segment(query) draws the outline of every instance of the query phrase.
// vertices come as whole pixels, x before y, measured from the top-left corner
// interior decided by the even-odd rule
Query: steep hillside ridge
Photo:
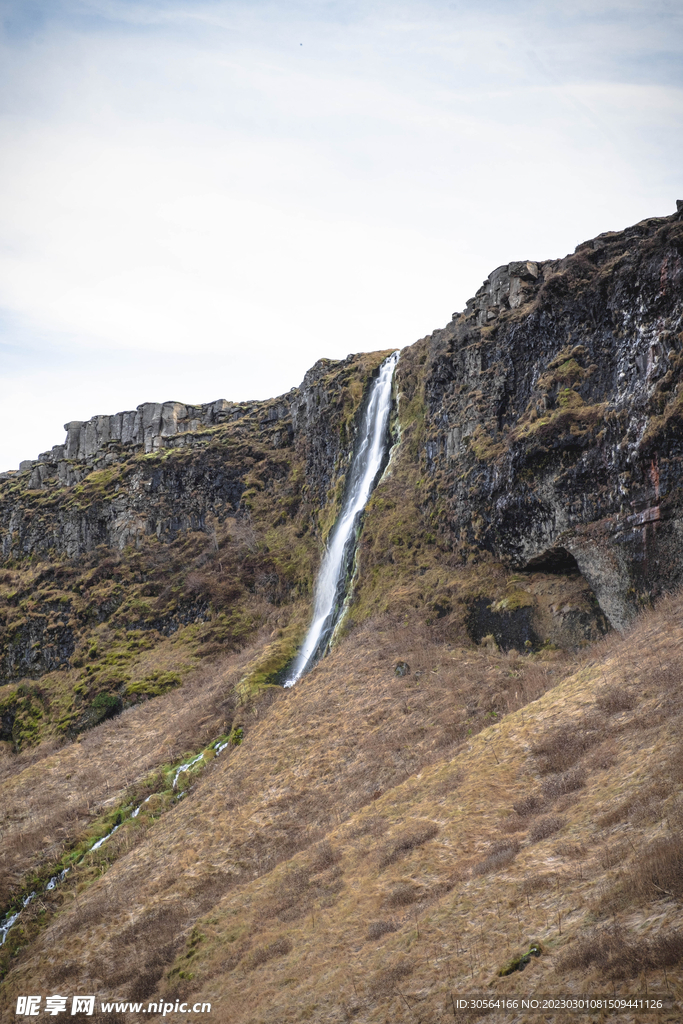
[[[681,429],[683,422],[683,213],[649,219],[623,231],[602,234],[562,260],[512,263],[493,272],[464,312],[427,339],[428,359],[424,369],[425,421],[423,467],[431,482],[425,499],[439,509],[439,527],[464,554],[485,550],[514,569],[559,572],[581,570],[613,626],[624,628],[644,601],[683,583],[683,549]]]
[[[77,555],[103,544],[120,550],[150,533],[167,542],[186,530],[203,529],[208,515],[222,519],[250,507],[250,498],[292,468],[292,459],[303,463],[305,485],[320,506],[325,505],[331,480],[343,475],[355,438],[355,414],[379,355],[350,357],[338,363],[323,358],[307,373],[301,386],[278,398],[259,402],[232,404],[221,400],[196,408],[177,403],[143,404],[137,410],[66,424],[67,442],[39,456],[38,460],[22,462],[20,471],[3,473],[0,478],[0,550],[5,561],[31,555]]]
[[[154,794],[141,817],[126,822],[104,848],[93,852],[61,887],[28,913],[2,956],[10,970],[0,990],[0,1005],[8,1011],[30,983],[35,990],[98,992],[103,999],[139,999],[145,1005],[186,1000],[211,1002],[214,1014],[251,1024],[279,1021],[447,1021],[451,996],[487,993],[488,998],[584,994],[679,999],[683,942],[680,931],[681,865],[681,603],[677,599],[643,616],[625,639],[614,633],[580,661],[548,663],[426,642],[419,631],[398,631],[389,619],[361,627],[290,692],[272,691],[271,703],[242,707],[243,743],[209,764],[181,801],[161,814]],[[101,767],[109,744],[132,745],[139,708],[89,735],[83,761]],[[52,754],[42,770],[55,791],[64,768],[79,769],[67,748]],[[496,696],[498,714],[470,715],[473,704]],[[657,1021],[680,1021],[679,1007],[657,1014]],[[411,667],[399,678],[394,672],[397,656]],[[641,1018],[628,1010],[613,1018],[625,1023]],[[509,1022],[510,1014],[493,1014],[486,1019]],[[537,1014],[517,1014],[515,1021],[536,1020]]]
[[[219,656],[260,639],[266,662],[255,670],[264,681],[291,660],[305,626],[315,574],[326,536],[338,512],[346,473],[356,440],[358,418],[367,386],[386,353],[373,353],[340,361],[320,360],[307,374],[303,385],[277,400],[233,406],[217,402],[170,422],[167,406],[144,407],[138,421],[147,430],[149,407],[157,410],[148,434],[117,434],[110,421],[125,422],[125,415],[68,425],[73,448],[60,447],[54,461],[38,461],[0,482],[0,530],[4,559],[0,579],[0,737],[20,748],[48,734],[72,736],[132,703],[151,698],[180,683],[200,658]]]

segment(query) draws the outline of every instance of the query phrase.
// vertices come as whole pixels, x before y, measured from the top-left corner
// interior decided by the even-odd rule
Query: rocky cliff
[[[276,635],[268,649],[266,674],[278,671],[292,654],[307,617],[314,576],[325,537],[336,515],[356,437],[358,416],[367,385],[386,352],[333,361],[322,359],[308,372],[301,386],[274,400],[236,405],[221,401],[195,408],[173,403],[141,406],[137,411],[66,424],[67,442],[0,480],[0,546],[5,570],[0,575],[0,685],[41,678],[41,686],[0,691],[0,713],[4,715],[1,736],[23,745],[52,727],[67,734],[97,722],[96,701],[103,716],[178,683],[196,657],[205,657],[239,647],[268,626]],[[148,664],[152,652],[163,649],[166,638],[173,638],[175,653],[162,657],[164,686],[152,678],[160,666]]]
[[[451,324],[403,350],[396,374],[395,430],[400,438],[387,476],[369,503],[359,550],[349,627],[378,613],[418,618],[454,641],[481,640],[508,648],[575,647],[628,624],[639,607],[682,583],[681,437],[683,346],[683,225],[680,212],[596,237],[560,261],[516,261],[496,269]],[[88,722],[92,702],[103,694],[124,706],[133,689],[158,690],[135,660],[123,670],[116,633],[142,631],[151,647],[171,636],[194,658],[240,646],[268,625],[275,632],[258,679],[275,679],[301,637],[321,548],[339,507],[366,385],[386,353],[318,361],[299,387],[271,401],[188,406],[177,402],[141,405],[137,410],[66,424],[66,442],[0,479],[0,548],[6,569],[0,580],[0,681],[48,677],[44,685],[69,688],[58,709],[50,695],[30,698],[34,712],[70,731]]]
[[[608,232],[577,247],[575,253],[557,261],[512,263],[494,271],[461,315],[428,338],[424,377],[426,418],[422,457],[429,483],[429,501],[438,506],[440,526],[463,554],[483,549],[516,570],[561,573],[581,570],[613,626],[623,629],[641,604],[683,583],[681,430],[683,407],[683,213],[648,220],[620,232]]]
[[[306,375],[301,387],[270,401],[235,404],[220,400],[196,408],[176,402],[142,404],[137,410],[66,423],[66,442],[20,465],[20,471],[0,474],[0,548],[4,559],[51,553],[76,556],[101,544],[120,549],[149,533],[169,540],[185,529],[203,529],[207,514],[221,518],[249,507],[247,474],[258,464],[259,490],[281,472],[278,468],[300,459],[305,472],[301,482],[322,508],[331,482],[346,466],[356,436],[353,417],[367,378],[367,358],[350,356],[343,362],[321,359]]]

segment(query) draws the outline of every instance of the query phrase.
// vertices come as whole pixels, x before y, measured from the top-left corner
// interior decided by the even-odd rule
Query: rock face
[[[223,400],[198,407],[187,406],[177,402],[141,404],[135,411],[122,412],[111,416],[97,416],[86,422],[73,421],[65,425],[67,436],[64,448],[65,458],[87,461],[97,456],[110,441],[117,441],[124,445],[142,446],[147,453],[161,446],[164,438],[173,436],[179,433],[190,432],[234,418],[239,419],[242,414],[240,408]]]
[[[426,427],[422,462],[431,480],[430,500],[439,503],[441,526],[464,551],[483,549],[517,570],[584,574],[612,625],[624,628],[642,602],[683,583],[683,433],[683,224],[679,213],[670,217],[650,219],[620,232],[609,232],[577,247],[575,253],[559,261],[512,263],[493,272],[463,313],[428,339],[429,354],[425,370]]]
[[[0,680],[4,681],[26,677],[34,678],[56,669],[68,666],[75,649],[74,630],[68,622],[68,613],[60,609],[62,621],[49,621],[46,614],[27,618],[18,630],[8,638],[8,642],[3,645],[0,658]]]
[[[189,648],[203,655],[243,644],[270,614],[286,624],[294,606],[308,601],[324,537],[335,517],[354,446],[364,394],[385,353],[373,353],[338,361],[320,360],[307,374],[301,386],[274,400],[237,404],[222,401],[195,408],[175,403],[142,406],[136,411],[67,424],[67,441],[0,482],[0,685],[62,672],[89,661],[58,728],[74,730],[89,720],[83,708],[101,692],[121,699],[126,673],[113,670],[105,658],[127,659],[126,651],[111,654],[112,637],[142,630],[151,646],[184,629]],[[277,649],[277,658],[287,661],[289,638]]]
[[[204,429],[249,417],[261,403],[229,403],[223,399],[200,406],[188,406],[178,402],[144,403],[135,410],[93,417],[87,421],[72,421],[63,426],[67,433],[65,443],[39,455],[37,460],[26,460],[20,463],[19,473],[31,473],[28,481],[28,489],[37,489],[56,481],[67,487],[81,481],[90,470],[114,464],[127,455],[152,452],[163,448],[192,443],[193,436]],[[286,395],[282,400],[268,403],[268,422],[286,418],[290,411]],[[0,480],[13,478],[17,473],[0,473]],[[276,447],[279,439],[273,439]]]
[[[366,576],[358,581],[357,605],[387,612],[404,592],[429,616],[480,641],[490,637],[502,647],[574,646],[597,638],[609,625],[624,628],[640,606],[683,581],[683,213],[600,235],[560,261],[516,261],[497,268],[451,324],[405,350],[396,371],[397,415],[404,440],[384,492],[371,501],[364,527]],[[161,635],[218,614],[225,618],[217,643],[240,643],[258,623],[260,594],[274,607],[308,599],[323,541],[338,511],[367,385],[388,351],[316,362],[298,388],[270,401],[235,404],[223,400],[196,407],[171,402],[67,424],[66,442],[0,479],[0,554],[19,580],[0,581],[0,670],[6,680],[48,673],[81,656],[88,630],[114,619],[120,628],[155,630]],[[176,555],[173,572],[160,583],[163,549],[239,520],[247,534],[255,523],[261,545],[234,546],[230,573],[219,558],[214,575]],[[93,602],[83,568],[68,564],[102,545],[121,553],[126,573],[113,566],[111,587]],[[163,542],[148,549],[138,565],[133,555],[147,539]],[[28,571],[44,559],[40,590]],[[61,571],[77,574],[67,586],[56,579]],[[146,611],[134,610],[150,596],[158,603]],[[95,551],[93,565],[111,557]]]
[[[66,443],[21,464],[19,472],[1,474],[0,489],[0,552],[3,559],[53,552],[74,557],[101,544],[122,549],[142,535],[151,533],[168,540],[185,530],[202,529],[209,514],[221,519],[242,509],[247,473],[270,452],[288,449],[303,461],[305,490],[323,506],[330,484],[342,475],[353,448],[358,400],[378,358],[349,356],[344,361],[320,360],[307,374],[301,386],[278,398],[261,402],[232,403],[222,400],[196,407],[175,402],[142,404],[136,411],[66,423]],[[354,401],[348,386],[357,379]]]
[[[492,272],[473,298],[469,299],[466,304],[466,314],[473,315],[477,325],[484,326],[496,319],[502,310],[519,308],[524,303],[533,290],[531,286],[539,278],[539,264],[531,261],[520,261],[498,267]],[[455,313],[452,319],[457,319],[459,314]]]

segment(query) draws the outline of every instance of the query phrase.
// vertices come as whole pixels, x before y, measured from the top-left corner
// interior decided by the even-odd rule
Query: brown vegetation
[[[680,731],[683,703],[678,685],[681,599],[671,599],[642,617],[626,640],[614,635],[577,658],[554,656],[551,662],[454,647],[435,634],[383,618],[359,627],[295,689],[238,709],[246,739],[228,758],[212,761],[186,798],[145,829],[132,845],[114,835],[105,875],[83,873],[44,901],[47,913],[28,927],[30,946],[12,958],[3,998],[9,1000],[31,980],[49,987],[67,979],[122,998],[193,997],[227,1008],[235,1021],[309,1020],[432,1021],[451,1018],[450,994],[481,990],[502,994],[594,991],[601,983],[641,985],[635,957],[640,947],[649,992],[668,994],[679,986],[681,874]],[[153,722],[169,749],[201,740],[216,722],[187,707],[189,734],[181,733],[183,700],[222,701],[247,660],[246,652],[191,688],[186,685],[93,730],[78,743],[25,762],[22,773],[8,773],[5,785],[54,770],[53,795],[64,774],[104,764],[120,741],[129,760],[136,749],[121,721]],[[542,954],[507,975],[499,973],[526,953],[532,942],[541,942]],[[160,753],[150,738],[130,776]],[[120,789],[132,782],[120,767],[108,773]],[[410,675],[395,676],[396,660],[410,664]]]

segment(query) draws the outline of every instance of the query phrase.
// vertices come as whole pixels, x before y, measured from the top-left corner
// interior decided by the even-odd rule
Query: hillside
[[[35,891],[0,949],[0,1003],[11,1015],[22,992],[98,993],[98,999],[212,1002],[214,1020],[427,1021],[475,1019],[453,1002],[466,994],[658,994],[682,1000],[683,833],[680,663],[681,505],[680,397],[683,342],[683,225],[678,214],[600,236],[563,260],[500,267],[447,327],[402,350],[396,371],[391,460],[366,509],[342,633],[330,654],[288,692],[277,684],[303,637],[322,548],[340,508],[365,396],[387,351],[318,362],[298,389],[269,402],[191,407],[175,402],[67,425],[67,442],[0,479],[0,664],[2,860],[0,903],[11,914]],[[680,1020],[680,1008],[659,1010],[657,1020]],[[502,976],[535,942],[537,954]],[[539,1019],[520,1010],[491,1020]],[[100,1020],[132,1019],[114,1011],[98,1011]],[[609,1019],[641,1020],[634,1010]]]

